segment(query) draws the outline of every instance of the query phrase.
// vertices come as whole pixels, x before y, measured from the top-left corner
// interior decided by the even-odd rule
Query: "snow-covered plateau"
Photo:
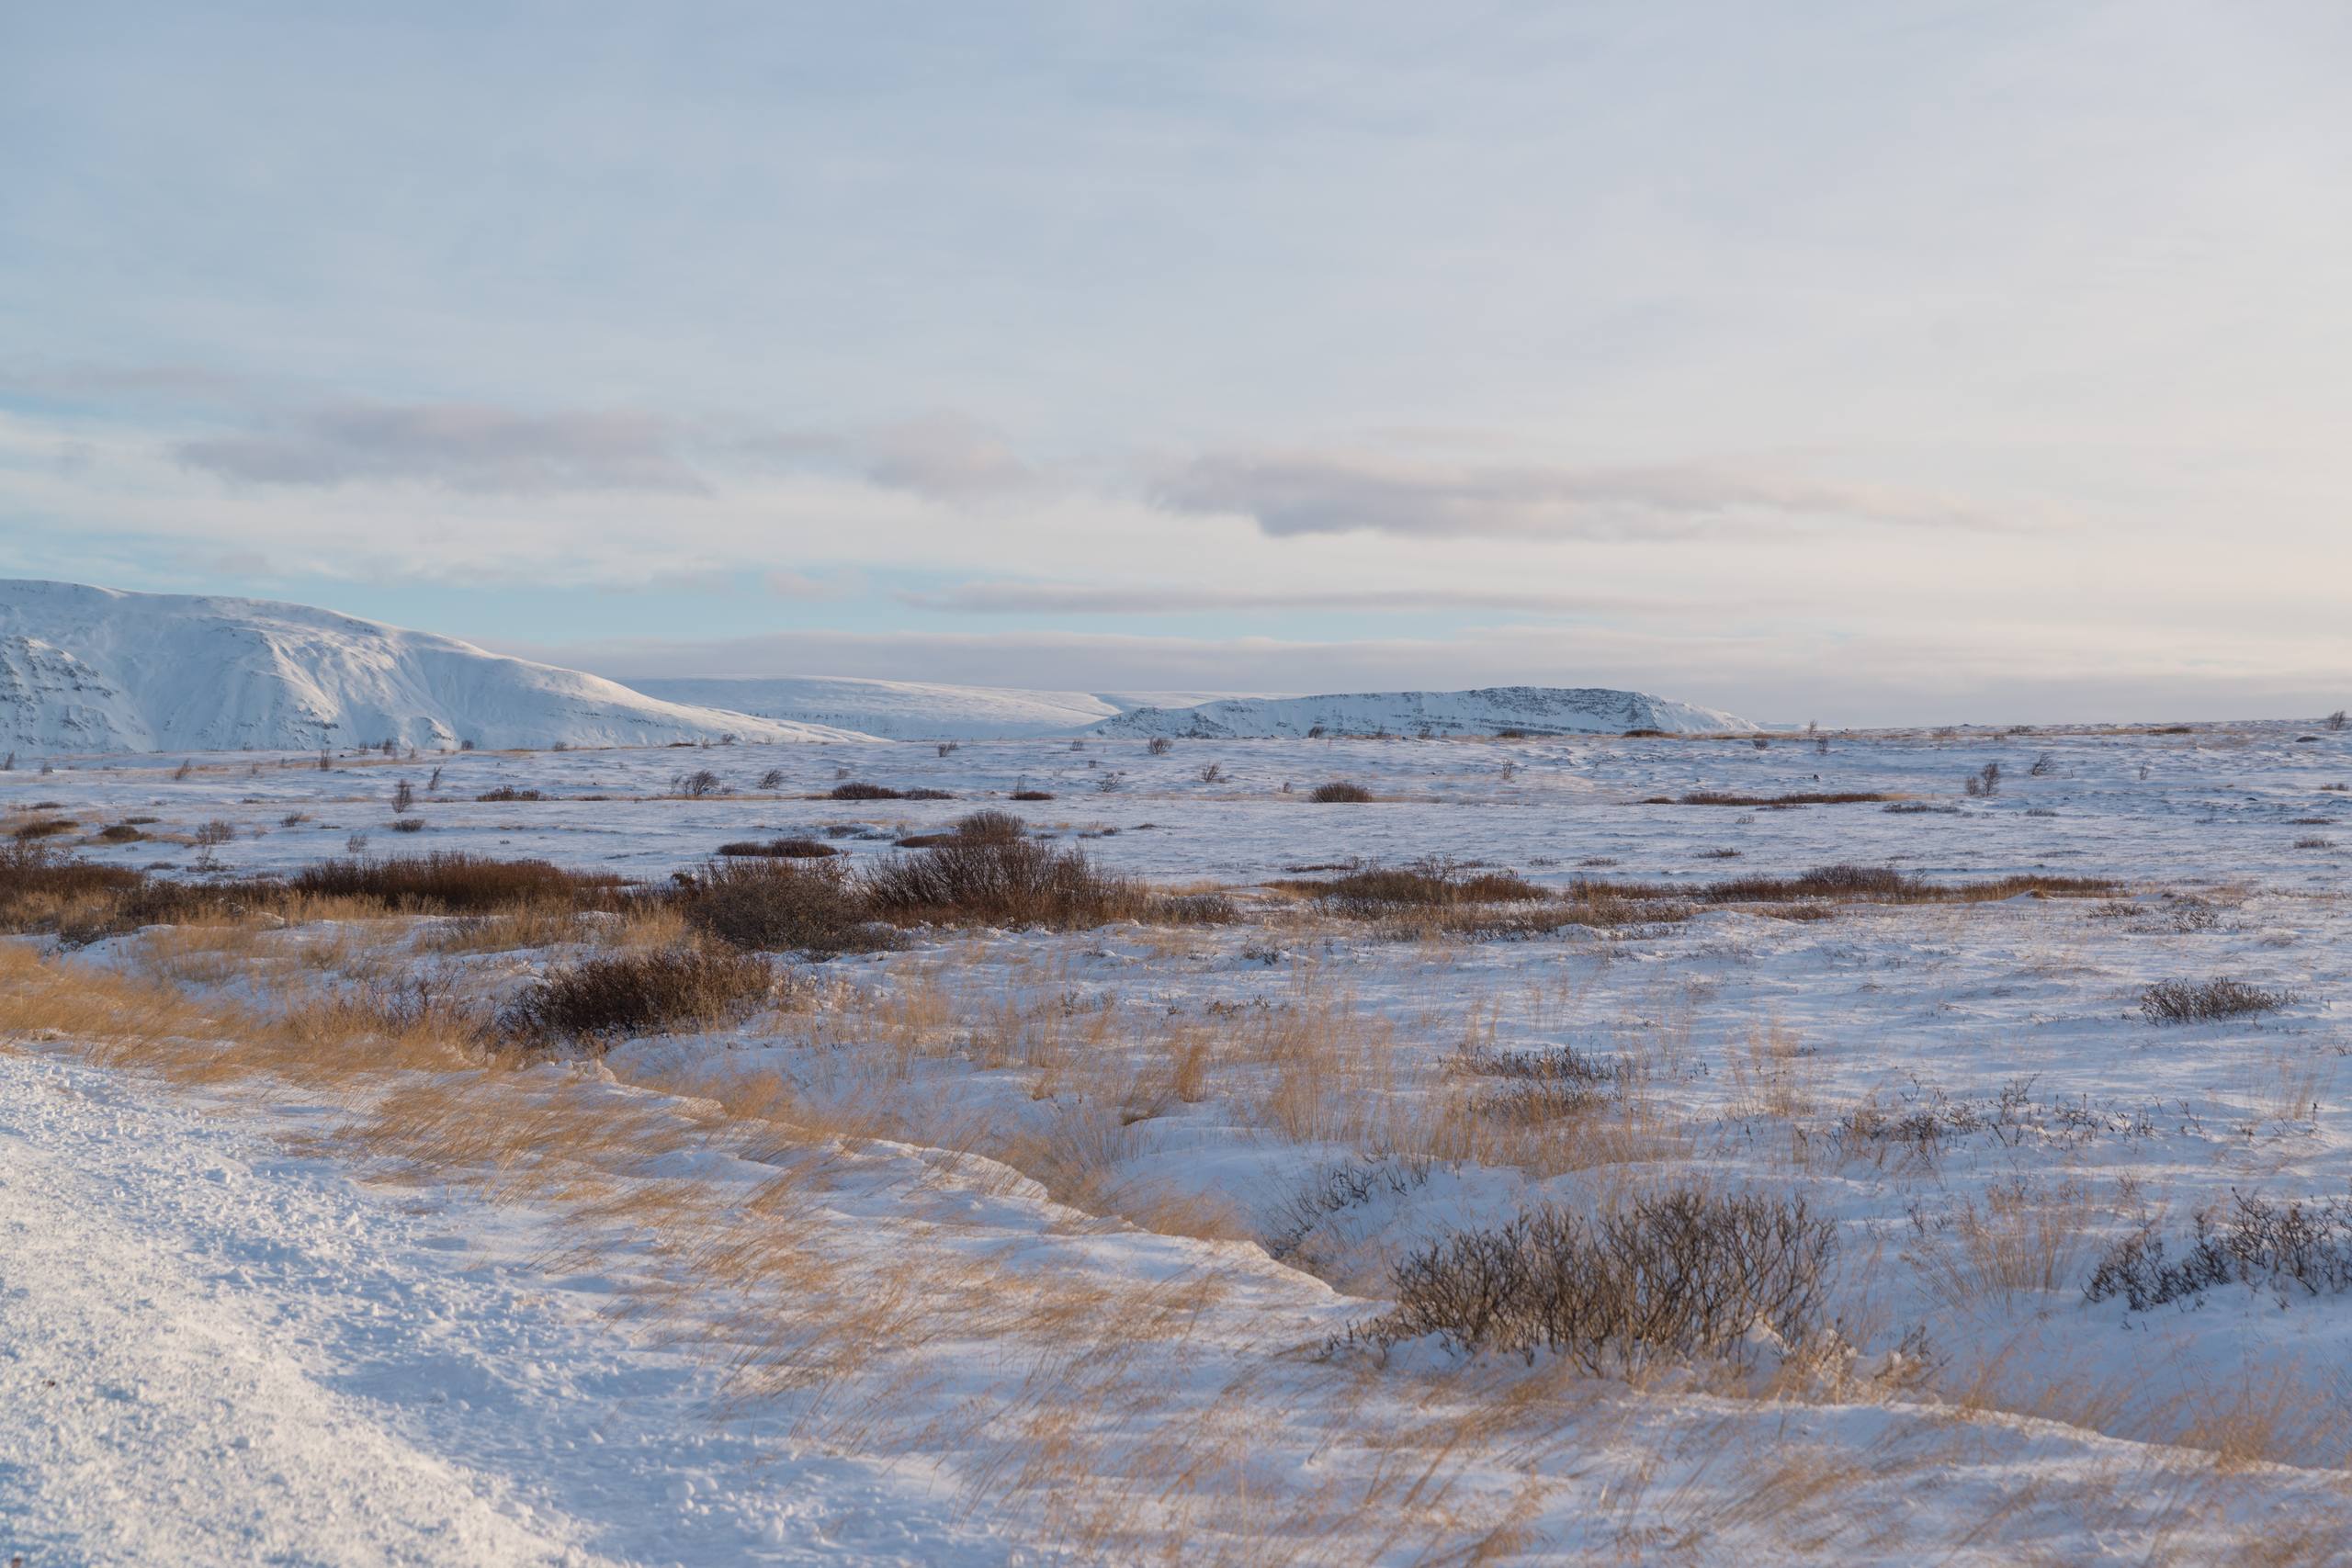
[[[2352,732],[2274,723],[1736,736],[1713,714],[1700,734],[1349,739],[1102,736],[634,749],[361,754],[356,749],[77,757],[0,773],[0,1562],[369,1563],[1748,1562],[2328,1562],[2352,1560],[2351,1350]],[[1051,927],[931,911],[824,962],[791,953],[734,1010],[520,1050],[515,1021],[551,979],[684,951],[720,846],[792,841],[854,886],[940,852],[902,846],[985,808],[1154,894]],[[1793,1295],[1732,1295],[1727,1335],[1574,1318],[1569,1287],[1640,1253],[1637,1225],[1554,1280],[1556,1345],[1388,1317],[1532,1215],[1739,1214],[1765,1226],[1645,1255],[1644,1289],[1670,1295],[1812,1247]],[[434,852],[546,861],[645,890],[596,907],[376,908],[346,893],[274,899],[269,877]]]

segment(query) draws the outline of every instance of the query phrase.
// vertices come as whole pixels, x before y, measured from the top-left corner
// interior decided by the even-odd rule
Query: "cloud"
[[[481,404],[455,403],[404,405],[351,402],[317,409],[277,432],[187,441],[175,448],[180,462],[232,480],[262,485],[331,487],[356,481],[414,483],[474,493],[519,494],[582,491],[708,492],[710,485],[676,450],[674,426],[658,416],[628,412],[528,414]]]
[[[938,413],[840,432],[790,431],[756,435],[740,445],[748,453],[799,464],[813,458],[844,467],[874,485],[943,502],[985,501],[1039,488],[1046,481],[1042,472],[1022,457],[1002,434],[980,422],[957,413]]]
[[[1860,486],[1834,484],[1734,465],[1698,463],[1595,468],[1450,464],[1301,449],[1206,453],[1159,472],[1149,485],[1150,498],[1164,510],[1190,514],[1246,516],[1270,536],[1283,536],[1367,532],[1418,537],[1488,536],[1534,538],[1638,539],[1685,536],[1797,519],[1833,519],[1943,528],[1996,530],[2012,525],[1957,502]]]
[[[1039,488],[1046,479],[998,431],[967,416],[945,412],[842,430],[745,431],[741,420],[684,420],[636,411],[532,412],[478,403],[400,404],[351,400],[296,410],[257,432],[186,440],[172,449],[181,464],[245,484],[324,488],[355,483],[420,484],[470,493],[512,495],[602,491],[709,494],[763,467],[844,471],[876,487],[951,503],[983,501]]]
[[[903,604],[927,610],[983,615],[1174,614],[1244,610],[1288,610],[1407,613],[1458,609],[1489,609],[1549,613],[1611,613],[1665,607],[1634,599],[1597,595],[1429,587],[1388,590],[1238,590],[1174,585],[1100,585],[1067,582],[980,581],[935,592],[906,592],[898,596]]]
[[[770,594],[786,600],[808,603],[843,600],[860,595],[866,590],[863,573],[852,571],[821,578],[788,570],[775,570],[763,575],[763,586]]]

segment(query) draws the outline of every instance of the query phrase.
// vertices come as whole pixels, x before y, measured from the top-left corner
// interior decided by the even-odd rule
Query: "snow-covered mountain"
[[[853,678],[772,676],[715,676],[630,679],[630,688],[674,702],[706,705],[786,721],[833,726],[878,737],[915,739],[979,739],[1076,735],[1142,705],[1173,709],[1235,696],[1237,693],[1090,692],[978,686]]]
[[[1296,737],[1313,734],[1488,735],[1506,728],[1544,735],[1654,729],[1671,733],[1753,732],[1760,727],[1725,713],[1631,691],[1507,685],[1458,692],[1405,692],[1229,699],[1182,708],[1141,707],[1098,725],[1100,733],[1128,736]]]
[[[822,727],[791,724],[662,701],[595,676],[492,654],[469,644],[297,604],[234,598],[127,592],[56,581],[0,580],[0,749],[34,753],[320,748],[390,740],[418,746],[635,745],[737,735],[747,740],[815,740],[853,738]]]

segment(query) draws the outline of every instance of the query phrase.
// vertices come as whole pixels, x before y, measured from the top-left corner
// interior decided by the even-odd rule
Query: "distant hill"
[[[1097,693],[846,678],[779,676],[714,676],[632,679],[630,688],[675,702],[696,704],[787,721],[839,727],[879,737],[917,739],[1007,739],[1079,734],[1140,705],[1180,707],[1233,695],[1215,693]]]
[[[62,582],[0,580],[0,749],[32,754],[192,750],[307,749],[392,741],[422,747],[653,744],[735,734],[747,740],[816,740],[853,738],[824,727],[785,723],[654,699],[603,678],[493,654],[463,642],[291,604],[234,598],[127,592]]]
[[[1503,686],[1456,692],[1401,692],[1217,700],[1186,707],[1140,707],[1098,725],[1098,732],[1110,735],[1265,738],[1355,734],[1439,735],[1489,734],[1507,728],[1540,735],[1618,732],[1648,728],[1672,733],[1752,732],[1760,727],[1726,713],[1634,692],[1607,689]]]

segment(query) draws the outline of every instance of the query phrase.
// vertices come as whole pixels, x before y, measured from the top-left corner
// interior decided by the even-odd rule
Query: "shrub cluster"
[[[777,980],[767,960],[754,953],[695,946],[591,959],[555,970],[532,984],[511,1006],[501,1021],[509,1036],[585,1044],[600,1049],[621,1038],[688,1027],[708,1028],[738,1021],[773,995]]]
[[[885,949],[896,944],[892,933],[876,924],[874,912],[860,883],[835,861],[764,858],[716,860],[679,878],[672,894],[691,926],[741,949],[803,952],[818,957]]]
[[[1433,1334],[1459,1350],[1563,1355],[1589,1373],[1629,1369],[1653,1358],[1738,1353],[1759,1325],[1789,1346],[1813,1339],[1823,1326],[1826,1271],[1838,1247],[1835,1225],[1796,1201],[1679,1190],[1645,1198],[1595,1220],[1550,1205],[1529,1210],[1501,1227],[1454,1232],[1408,1255],[1393,1270],[1396,1306],[1364,1331],[1374,1342],[1386,1344]]]
[[[1279,881],[1271,885],[1307,894],[1336,913],[1374,918],[1406,907],[1439,908],[1473,905],[1541,900],[1549,897],[1547,890],[1508,870],[1482,870],[1434,856],[1400,867],[1367,866],[1338,877],[1322,880]]]
[[[1362,784],[1347,781],[1331,781],[1317,786],[1308,793],[1310,802],[1325,804],[1340,803],[1368,803],[1374,799],[1373,793]]]
[[[832,846],[807,836],[790,836],[762,841],[734,841],[719,845],[715,852],[719,856],[800,859],[818,859],[831,857],[841,852]]]
[[[955,836],[917,855],[888,857],[875,865],[865,877],[865,894],[878,915],[899,922],[979,919],[993,924],[1075,929],[1144,912],[1148,901],[1138,883],[1103,872],[1084,852],[1024,839],[997,840]]]
[[[2308,1205],[2291,1201],[2282,1205],[2235,1192],[2226,1213],[2210,1208],[2196,1214],[2194,1238],[2176,1259],[2151,1224],[2122,1239],[2103,1257],[2085,1289],[2087,1299],[2096,1303],[2120,1296],[2131,1310],[2139,1311],[2181,1300],[2198,1300],[2214,1287],[2232,1281],[2275,1290],[2284,1301],[2291,1284],[2310,1295],[2352,1291],[2352,1209],[2336,1199]]]
[[[2140,1013],[2152,1024],[2185,1023],[2256,1015],[2288,1007],[2296,999],[2291,991],[2268,990],[2222,976],[2199,982],[2175,978],[2157,982],[2145,989],[2139,1003]]]

